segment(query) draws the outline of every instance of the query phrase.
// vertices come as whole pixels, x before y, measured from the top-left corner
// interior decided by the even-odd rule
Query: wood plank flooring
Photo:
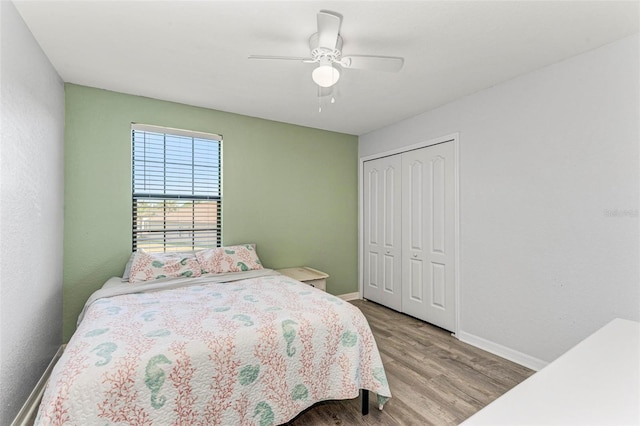
[[[382,411],[378,410],[375,393],[370,393],[370,410],[367,416],[360,415],[360,400],[329,401],[316,404],[289,422],[289,426],[352,425],[451,425],[458,424],[532,374],[532,370],[501,358],[459,341],[451,336],[449,332],[369,301],[356,300],[351,303],[360,308],[368,320],[377,343],[384,364],[392,395]]]

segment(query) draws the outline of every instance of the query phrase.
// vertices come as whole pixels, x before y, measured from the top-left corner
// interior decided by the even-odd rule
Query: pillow
[[[129,280],[131,265],[135,256],[136,252],[132,252],[125,266],[125,269],[122,276],[122,282],[128,282]]]
[[[236,272],[264,269],[258,257],[255,249],[255,245],[246,244],[242,245],[213,248],[197,252],[196,257],[202,268],[203,273],[217,273]]]
[[[138,250],[134,254],[130,270],[129,278],[129,282],[134,283],[170,277],[176,278],[181,277],[197,277],[201,276],[202,272],[201,268],[195,256],[182,253],[149,253],[142,250]]]
[[[131,266],[135,257],[136,252],[132,252],[126,264],[121,280],[124,282],[129,282]],[[195,251],[186,251],[184,252],[172,252],[170,253],[185,257],[195,257]]]

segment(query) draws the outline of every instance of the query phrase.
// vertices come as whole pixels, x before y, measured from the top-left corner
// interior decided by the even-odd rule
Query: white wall
[[[64,121],[64,86],[59,76],[43,53],[11,2],[0,0],[0,59],[1,63],[0,86],[0,278],[0,425],[10,424],[62,342],[63,157]]]
[[[460,337],[526,360],[533,366],[545,364],[615,317],[640,320],[639,231],[639,94],[639,37],[636,35],[504,83],[418,116],[360,137],[358,154],[362,157],[460,131],[461,299]],[[429,96],[429,87],[423,87],[424,96]]]

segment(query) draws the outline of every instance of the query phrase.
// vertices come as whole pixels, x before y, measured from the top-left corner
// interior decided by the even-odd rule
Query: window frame
[[[223,139],[222,135],[136,123],[131,123],[131,209],[132,238],[131,243],[132,253],[141,248],[145,250],[157,252],[190,251],[200,248],[220,247],[222,243],[222,210],[223,206],[222,181],[222,159]],[[183,187],[178,185],[175,191],[167,190],[167,178],[166,167],[171,161],[167,156],[167,137],[173,137],[190,139],[192,156],[191,163],[183,162],[181,166],[190,165],[192,172],[191,180],[184,180],[189,183]],[[136,133],[144,133],[145,141],[137,142],[146,147],[146,133],[151,133],[162,136],[163,151],[162,155],[162,164],[165,171],[159,180],[146,171],[139,174],[136,170]],[[201,165],[195,162],[196,139],[200,144],[203,140],[211,141],[216,147],[206,152],[218,160],[211,165],[215,178],[210,183],[217,191],[217,195],[210,195],[196,194],[196,167]],[[161,206],[158,211],[162,211],[162,229],[144,230],[140,225],[139,217],[140,203],[144,200],[156,200]],[[191,228],[185,229],[179,225],[167,226],[167,205],[178,201],[191,202]],[[215,202],[215,223],[211,222],[213,226],[205,228],[197,227],[197,215],[196,210],[197,202]],[[140,244],[140,237],[142,233],[162,234],[162,238],[154,242],[162,247],[149,249]],[[166,237],[177,234],[179,239],[180,236],[184,231],[191,235],[190,245],[182,244],[171,246],[171,238]],[[153,182],[156,186],[161,183],[163,190],[140,191],[136,191],[136,183],[140,184],[141,178],[146,189],[147,181]],[[147,159],[147,154],[145,149],[140,165],[154,162]],[[191,187],[192,194],[180,193],[189,189]],[[187,206],[181,213],[188,210]],[[206,233],[211,233],[207,238]]]

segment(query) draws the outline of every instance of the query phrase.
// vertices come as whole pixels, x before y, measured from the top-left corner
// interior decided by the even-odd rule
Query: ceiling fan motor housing
[[[340,61],[341,56],[341,52],[343,44],[343,39],[339,34],[337,38],[336,43],[334,48],[323,46],[319,46],[319,33],[314,33],[309,40],[309,45],[311,52],[311,56],[314,62],[327,62],[327,61],[331,63]]]

